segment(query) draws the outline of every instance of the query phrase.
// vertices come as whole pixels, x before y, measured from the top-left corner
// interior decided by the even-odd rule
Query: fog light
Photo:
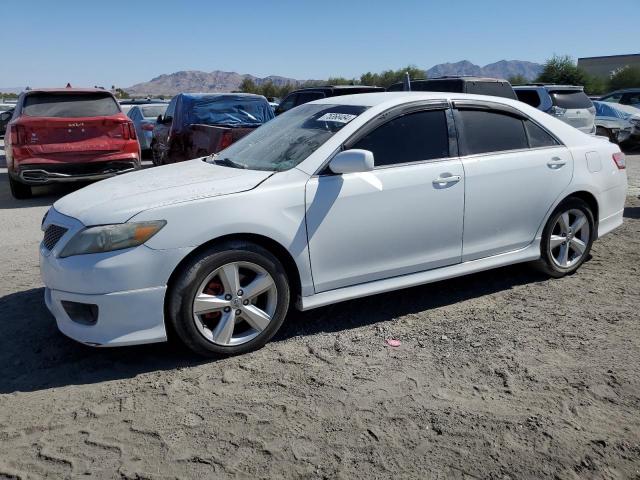
[[[87,304],[69,301],[60,301],[65,311],[71,320],[77,323],[85,325],[96,325],[99,310],[97,305],[93,304]]]

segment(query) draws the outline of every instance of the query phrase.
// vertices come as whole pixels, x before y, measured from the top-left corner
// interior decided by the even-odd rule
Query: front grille
[[[43,244],[45,248],[49,251],[53,249],[58,242],[67,231],[69,229],[56,225],[52,224],[47,227],[44,234]]]

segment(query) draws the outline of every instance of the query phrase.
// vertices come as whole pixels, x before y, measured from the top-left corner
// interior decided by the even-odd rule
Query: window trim
[[[558,144],[553,146],[532,147],[526,127],[523,122],[523,128],[528,147],[506,150],[499,150],[487,152],[468,154],[464,155],[460,154],[459,158],[479,157],[481,156],[537,150],[563,147],[567,147],[555,134],[534,119],[514,107],[507,105],[489,101],[479,100],[453,100],[453,117],[458,135],[458,141],[459,149],[462,142],[460,138],[462,130],[458,127],[463,123],[458,117],[459,110],[474,110],[497,111],[498,113],[510,115],[520,119],[522,121],[530,121],[539,127],[554,139]]]
[[[382,112],[353,133],[330,155],[316,171],[313,176],[319,176],[336,175],[327,168],[331,161],[338,153],[349,149],[362,138],[376,129],[393,120],[405,115],[423,111],[438,110],[444,110],[448,133],[449,147],[449,156],[432,159],[419,160],[388,165],[374,166],[374,171],[390,168],[399,167],[424,163],[432,163],[455,159],[459,157],[456,129],[453,120],[453,116],[449,102],[445,100],[435,100],[425,101],[423,100],[394,106]]]

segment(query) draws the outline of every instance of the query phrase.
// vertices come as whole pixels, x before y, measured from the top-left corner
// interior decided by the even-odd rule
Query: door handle
[[[451,176],[443,177],[439,177],[436,179],[434,179],[432,183],[435,185],[443,185],[447,184],[456,183],[460,181],[462,177],[459,175],[453,175]]]
[[[567,162],[564,160],[558,157],[553,157],[548,163],[547,161],[547,166],[552,169],[558,169],[564,166]]]

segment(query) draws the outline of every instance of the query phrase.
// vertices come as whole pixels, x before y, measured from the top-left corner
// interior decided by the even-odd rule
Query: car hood
[[[129,173],[98,182],[68,195],[55,202],[54,207],[60,213],[78,219],[85,225],[92,225],[124,222],[140,212],[151,208],[203,198],[236,193],[252,189],[271,176],[274,172],[229,168],[211,164],[199,159]]]

